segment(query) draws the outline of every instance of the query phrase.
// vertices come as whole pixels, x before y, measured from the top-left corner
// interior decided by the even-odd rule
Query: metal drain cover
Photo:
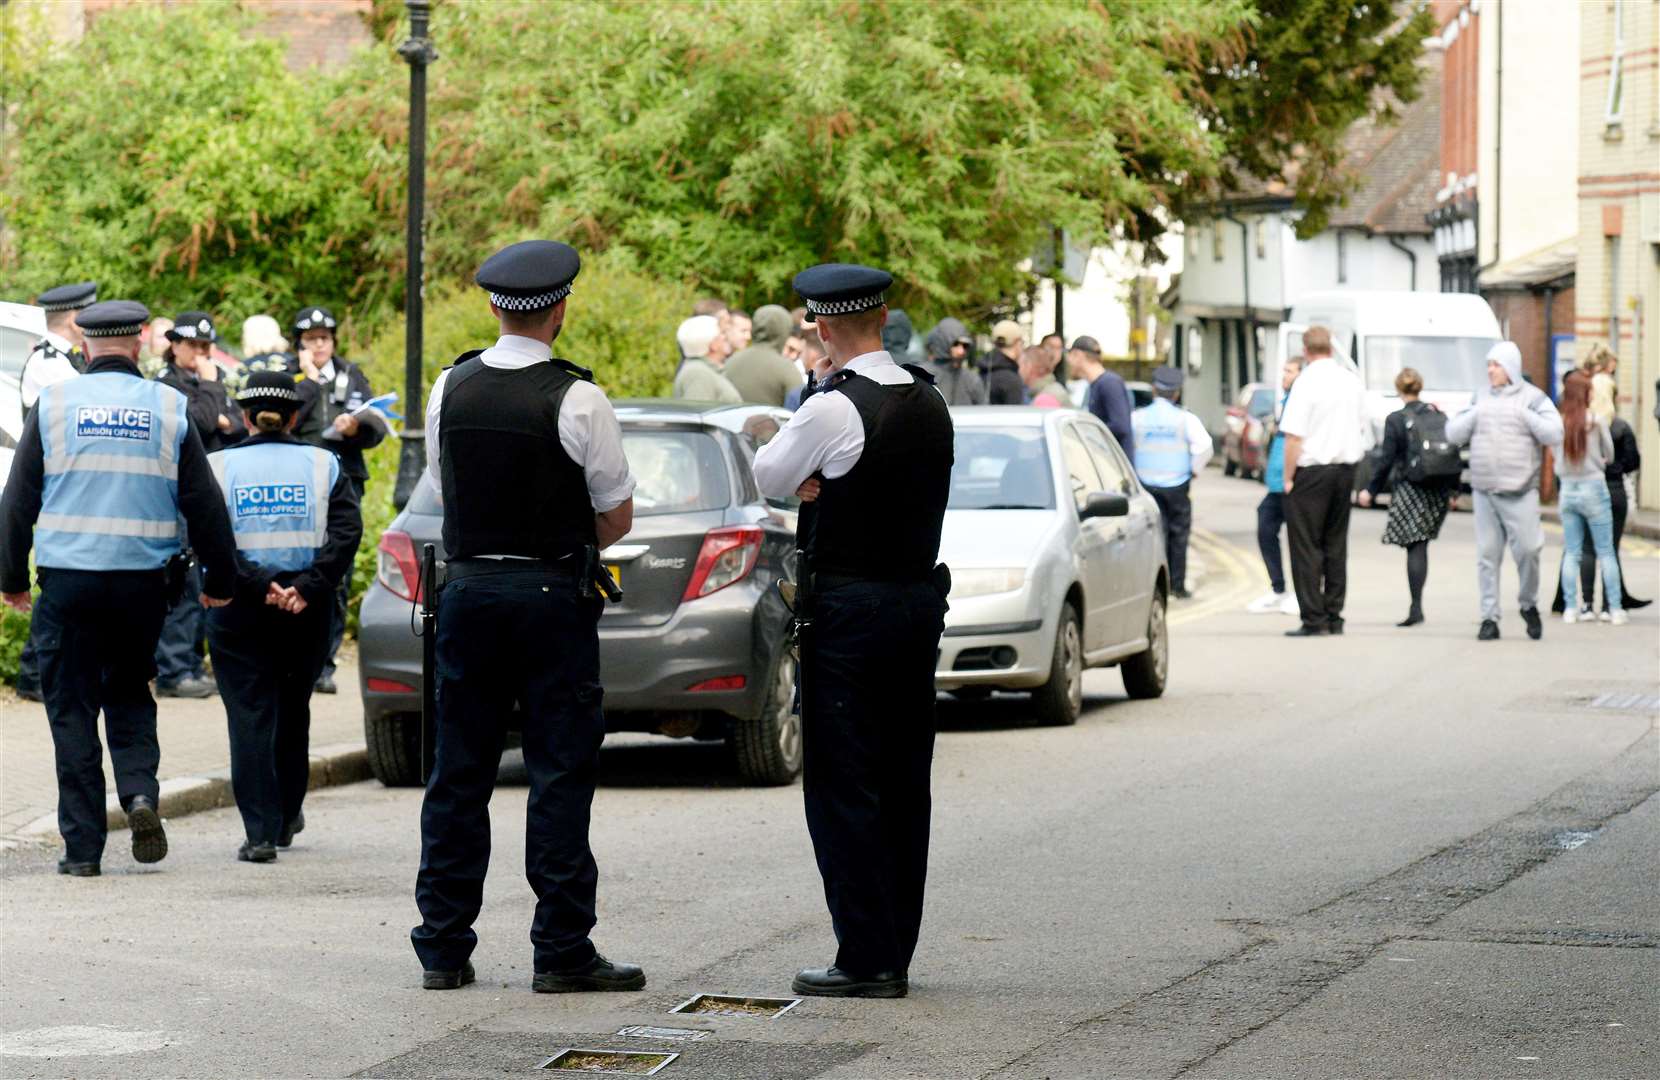
[[[668,1041],[699,1041],[707,1038],[713,1033],[707,1030],[684,1029],[643,1025],[631,1025],[617,1031],[616,1035],[621,1037],[640,1038]]]
[[[537,1068],[544,1070],[582,1072],[599,1074],[649,1076],[658,1072],[678,1057],[678,1053],[637,1051],[622,1051],[587,1048],[564,1048],[542,1062]]]
[[[701,993],[668,1010],[672,1013],[716,1015],[771,1019],[782,1015],[801,1003],[801,998],[783,998]]]
[[[1616,691],[1600,694],[1589,703],[1590,708],[1640,711],[1649,712],[1660,711],[1660,695],[1650,693]]]

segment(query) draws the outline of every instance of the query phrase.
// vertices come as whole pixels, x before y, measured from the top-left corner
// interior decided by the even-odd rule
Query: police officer
[[[580,263],[573,248],[547,240],[510,245],[487,260],[476,275],[502,331],[494,347],[463,355],[435,384],[426,417],[428,465],[442,489],[447,577],[438,601],[436,640],[436,756],[422,807],[422,855],[415,895],[423,920],[410,934],[429,989],[454,989],[473,981],[472,953],[490,847],[488,808],[513,702],[521,706],[524,760],[530,776],[525,873],[538,899],[532,929],[535,991],[637,990],[646,984],[640,967],[608,962],[593,946],[597,869],[588,844],[589,819],[603,734],[597,627],[602,601],[587,578],[597,568],[596,551],[624,537],[632,526],[634,481],[623,453],[620,424],[588,371],[550,355]]]
[[[339,456],[343,470],[361,500],[369,476],[363,453],[382,442],[388,430],[375,416],[355,412],[374,396],[370,381],[359,366],[337,355],[337,322],[330,309],[314,306],[302,309],[295,317],[292,337],[297,346],[297,371],[305,377],[296,435],[302,440],[329,450]],[[337,592],[331,622],[330,644],[326,663],[316,685],[317,692],[335,694],[335,657],[345,634],[348,578]]]
[[[237,853],[241,861],[270,863],[304,826],[302,806],[309,778],[309,700],[329,645],[330,615],[335,589],[349,572],[362,532],[358,495],[333,454],[291,436],[302,400],[291,375],[256,371],[239,394],[250,438],[208,457],[230,517],[240,559],[235,605],[210,613],[208,631],[219,689],[228,716],[233,786],[247,836]]]
[[[209,314],[199,311],[181,312],[164,334],[168,343],[162,356],[163,369],[156,379],[183,394],[187,402],[187,416],[205,451],[210,454],[245,437],[241,414],[230,399],[211,351],[219,336]],[[166,618],[157,648],[155,690],[157,697],[206,698],[214,694],[214,686],[204,670],[205,618],[196,596],[200,589],[200,570],[193,561],[181,567],[187,584]],[[181,537],[187,547],[190,538]]]
[[[45,312],[47,327],[45,336],[32,347],[19,374],[20,418],[26,418],[42,387],[67,380],[80,373],[84,366],[83,337],[73,321],[78,312],[96,301],[96,285],[91,281],[52,288],[39,295],[37,302]],[[32,630],[20,657],[16,688],[21,698],[41,702],[40,674],[34,647],[34,636]]]
[[[180,518],[186,521],[206,574],[200,602],[213,608],[230,602],[235,574],[234,539],[201,443],[187,419],[185,399],[174,390],[138,375],[139,334],[149,312],[136,301],[107,301],[88,306],[75,320],[87,339],[89,366],[86,375],[44,388],[22,436],[0,507],[0,592],[13,608],[29,611],[28,555],[33,544],[42,597],[33,617],[59,782],[59,827],[66,846],[59,873],[97,876],[106,837],[105,790],[96,720],[103,711],[118,794],[131,828],[133,857],[139,862],[156,863],[168,850],[158,811],[156,706],[148,691],[157,639],[168,604],[162,567],[179,549]]]
[[[1160,366],[1151,374],[1155,400],[1132,413],[1134,461],[1138,476],[1160,507],[1173,597],[1186,600],[1190,595],[1185,583],[1186,557],[1192,519],[1190,488],[1192,478],[1200,472],[1213,454],[1213,442],[1201,419],[1179,405],[1184,377],[1178,367]]]
[[[825,996],[901,997],[908,991],[908,967],[919,936],[930,827],[930,770],[934,736],[934,667],[945,612],[948,575],[936,563],[953,459],[953,429],[947,406],[923,368],[897,364],[881,343],[890,274],[863,266],[828,264],[800,272],[793,281],[827,349],[819,383],[784,428],[756,454],[755,473],[762,490],[774,498],[798,494],[805,502],[801,526],[811,624],[802,635],[805,812],[839,947],[833,966],[798,972],[795,993]]]

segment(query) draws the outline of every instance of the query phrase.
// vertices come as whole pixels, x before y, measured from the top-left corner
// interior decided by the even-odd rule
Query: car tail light
[[[369,691],[385,693],[416,693],[415,688],[401,682],[383,678],[371,677],[366,680]]]
[[[683,602],[707,596],[740,581],[754,569],[759,556],[762,540],[762,530],[756,526],[736,526],[711,530],[704,538],[693,572],[682,597]]]
[[[706,679],[687,688],[688,692],[721,691],[743,690],[746,685],[746,676],[740,674]]]
[[[382,585],[395,595],[405,600],[415,602],[419,600],[419,564],[411,537],[403,531],[388,529],[382,535],[378,545],[377,578]]]

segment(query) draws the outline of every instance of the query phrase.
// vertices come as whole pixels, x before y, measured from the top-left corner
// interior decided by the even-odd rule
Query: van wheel
[[[796,684],[796,668],[788,649],[780,647],[777,652],[769,678],[767,695],[758,716],[734,723],[729,743],[740,775],[748,782],[759,785],[780,785],[792,783],[801,772],[803,760],[803,737],[801,714],[795,710]]]
[[[421,719],[419,714],[393,714],[379,717],[365,717],[365,734],[367,758],[372,774],[387,787],[421,786],[420,763],[420,737]]]
[[[1162,591],[1156,591],[1150,608],[1147,631],[1148,649],[1128,658],[1121,665],[1122,678],[1128,695],[1133,699],[1152,699],[1162,696],[1167,682],[1169,654],[1167,617],[1167,599]]]
[[[1049,681],[1032,693],[1036,722],[1045,726],[1069,726],[1076,723],[1081,712],[1082,694],[1083,655],[1080,620],[1075,607],[1069,601],[1063,606],[1058,624]]]

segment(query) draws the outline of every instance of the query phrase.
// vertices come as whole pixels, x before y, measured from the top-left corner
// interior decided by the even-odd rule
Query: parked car
[[[0,448],[13,448],[20,437],[24,415],[21,394],[21,379],[28,355],[46,333],[45,310],[35,306],[0,301]]]
[[[1126,385],[1132,397],[1132,408],[1138,409],[1151,404],[1155,396],[1151,383],[1143,381],[1127,381]]]
[[[1227,409],[1222,440],[1224,474],[1228,476],[1241,475],[1247,478],[1261,475],[1266,465],[1267,439],[1267,425],[1273,413],[1275,395],[1272,387],[1267,383],[1253,382],[1242,387],[1234,403]]]
[[[983,698],[995,690],[1030,691],[1041,723],[1071,725],[1081,712],[1083,671],[1090,667],[1120,665],[1126,691],[1134,698],[1156,698],[1164,692],[1168,670],[1167,600],[1168,578],[1159,511],[1108,429],[1088,412],[996,406],[955,407],[955,456],[940,555],[953,571],[950,604],[936,672],[936,687],[967,699]]]
[[[624,448],[636,479],[634,529],[602,555],[624,592],[621,604],[607,604],[600,621],[600,656],[607,729],[728,741],[741,774],[753,783],[787,784],[801,772],[802,742],[799,716],[794,713],[795,670],[785,646],[787,612],[774,586],[795,543],[795,511],[765,501],[750,470],[756,430],[762,442],[790,415],[782,409],[752,405],[721,408],[675,401],[618,401]],[[419,783],[421,644],[413,628],[420,552],[430,542],[442,553],[440,495],[425,477],[380,539],[377,578],[364,597],[360,620],[360,675],[369,763],[374,774],[389,786]]]

